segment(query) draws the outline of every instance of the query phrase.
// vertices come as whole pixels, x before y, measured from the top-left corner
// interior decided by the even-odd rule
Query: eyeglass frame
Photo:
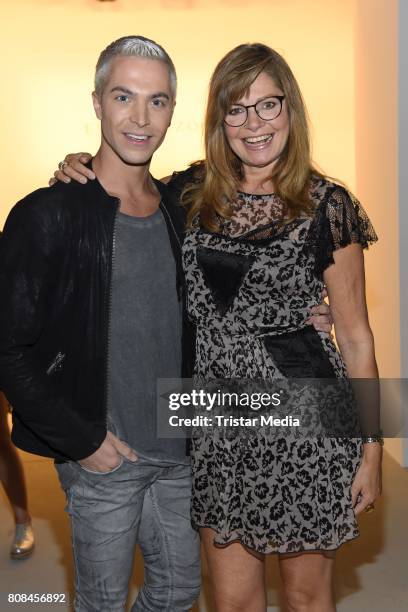
[[[231,125],[227,122],[225,118],[223,119],[224,123],[230,127],[240,127],[245,124],[248,120],[249,113],[248,109],[253,107],[257,115],[261,120],[266,121],[270,121],[274,120],[279,117],[282,111],[283,107],[283,102],[286,96],[284,95],[271,95],[273,96],[268,96],[257,101],[255,104],[251,105],[235,104],[235,106],[241,107],[246,110],[246,117],[242,124],[236,125]],[[260,116],[258,110],[257,112],[256,106],[261,102],[271,98],[275,98],[279,100],[280,104],[280,109],[278,114],[274,118],[270,119],[264,119]]]

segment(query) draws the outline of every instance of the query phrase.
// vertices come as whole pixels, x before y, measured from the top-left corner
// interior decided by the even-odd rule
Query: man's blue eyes
[[[159,99],[153,99],[152,98],[151,103],[154,107],[163,107],[165,106],[165,102],[163,100]],[[116,97],[115,96],[115,100],[122,103],[126,103],[130,101],[130,97],[126,95],[120,95]]]

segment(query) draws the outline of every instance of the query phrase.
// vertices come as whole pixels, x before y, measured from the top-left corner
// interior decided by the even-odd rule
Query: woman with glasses
[[[188,232],[183,246],[189,313],[197,328],[196,375],[206,382],[228,379],[268,381],[273,390],[291,389],[287,382],[302,379],[346,380],[350,378],[374,379],[378,376],[365,299],[363,249],[378,238],[362,206],[344,187],[327,179],[312,165],[305,106],[297,82],[283,57],[263,44],[245,44],[233,49],[218,64],[211,79],[205,125],[206,160],[172,176],[170,183],[179,190],[188,209]],[[246,435],[241,427],[233,435],[208,429],[192,439],[192,521],[202,534],[216,612],[264,612],[266,608],[264,565],[265,554],[277,553],[289,611],[328,612],[335,610],[332,582],[335,551],[345,542],[359,536],[355,515],[371,508],[380,491],[381,435],[349,436],[274,434],[266,427]],[[323,286],[327,286],[339,352],[328,333],[318,332],[308,324],[310,308],[319,303]],[[299,397],[288,406],[292,415],[306,415],[310,398]],[[340,408],[330,395],[326,417]],[[65,164],[64,172],[74,177],[82,169],[75,160],[73,173]]]

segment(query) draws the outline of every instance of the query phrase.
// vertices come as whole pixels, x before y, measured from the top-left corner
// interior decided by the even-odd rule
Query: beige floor
[[[384,470],[384,495],[373,514],[363,516],[360,521],[361,537],[359,541],[347,544],[338,552],[336,579],[338,612],[406,612],[408,607],[408,472],[400,467],[385,453]],[[69,604],[28,604],[12,605],[7,602],[7,593],[65,593],[69,601],[72,595],[72,565],[67,517],[63,511],[64,499],[50,461],[22,453],[27,478],[31,507],[37,539],[37,548],[32,558],[24,561],[14,562],[8,559],[8,548],[13,526],[4,495],[0,493],[0,612],[11,610],[63,611],[73,609]],[[268,559],[268,612],[279,611],[279,581],[275,556]],[[143,572],[140,556],[136,555],[130,598],[134,596],[141,581]],[[207,602],[207,581],[204,574],[202,595],[194,612],[210,612],[211,608]]]

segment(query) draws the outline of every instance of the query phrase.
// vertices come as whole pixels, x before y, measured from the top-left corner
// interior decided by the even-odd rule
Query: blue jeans
[[[70,517],[76,576],[75,612],[122,612],[125,607],[136,542],[140,547],[144,558],[145,572],[144,583],[132,608],[132,612],[180,612],[189,610],[198,596],[200,588],[199,538],[190,523],[191,469],[189,465],[170,465],[156,464],[141,456],[135,463],[125,459],[110,473],[95,473],[84,469],[74,461],[55,465],[67,499],[67,511]]]

